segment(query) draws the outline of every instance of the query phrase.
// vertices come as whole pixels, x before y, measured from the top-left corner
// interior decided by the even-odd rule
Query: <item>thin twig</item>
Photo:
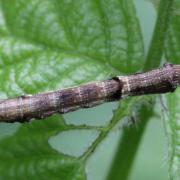
[[[159,94],[163,93],[172,92],[180,85],[180,65],[166,64],[163,67],[143,73],[140,73],[127,76],[118,76],[111,79],[87,84],[78,87],[74,87],[57,91],[38,94],[31,96],[21,96],[16,98],[10,99],[2,100],[0,104],[0,122],[20,122],[29,121],[34,118],[39,119],[43,119],[55,113],[65,113],[76,110],[80,108],[89,108],[105,102],[116,101],[121,99],[127,96],[133,96],[151,94]]]

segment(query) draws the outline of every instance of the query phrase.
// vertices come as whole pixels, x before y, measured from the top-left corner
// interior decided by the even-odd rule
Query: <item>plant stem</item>
[[[147,56],[146,61],[144,68],[144,70],[146,70],[159,66],[161,59],[163,53],[166,36],[166,34],[168,30],[168,25],[169,25],[172,14],[172,9],[174,1],[175,0],[161,0],[158,9],[158,14],[155,26],[155,28],[151,42]]]

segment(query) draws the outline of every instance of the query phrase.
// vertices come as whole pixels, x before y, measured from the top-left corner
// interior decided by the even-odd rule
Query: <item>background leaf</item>
[[[180,105],[180,93],[179,88],[176,93],[172,94],[167,96],[167,101],[168,115],[166,118],[165,124],[167,131],[168,142],[169,150],[169,170],[170,178],[177,180],[180,176],[180,147],[179,126],[180,115],[179,111]]]

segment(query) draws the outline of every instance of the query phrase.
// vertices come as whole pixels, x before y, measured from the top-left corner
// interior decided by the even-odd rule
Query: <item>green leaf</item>
[[[180,46],[180,14],[177,13],[177,11],[174,11],[172,21],[171,19],[171,24],[169,29],[168,34],[166,41],[166,56],[167,58],[170,62],[179,64],[180,62],[180,50],[179,52]],[[180,9],[180,2],[177,0],[175,1],[175,5],[173,7],[178,9],[179,11]]]
[[[176,93],[171,94],[167,96],[167,103],[168,111],[168,115],[166,118],[165,124],[167,131],[168,142],[169,156],[169,172],[171,179],[173,179],[178,180],[180,177],[180,134],[180,122],[179,124],[180,116],[180,111],[179,113],[180,105],[180,90],[178,89]]]
[[[1,162],[0,175],[1,179],[47,179],[51,178],[56,179],[73,179],[85,179],[84,167],[83,163],[79,160],[75,158],[66,156],[55,151],[49,146],[48,141],[48,137],[60,132],[64,129],[64,125],[59,117],[53,117],[48,120],[42,121],[37,121],[33,123],[24,125],[20,127],[18,131],[11,137],[7,137],[0,141],[0,158]],[[71,176],[69,176],[69,172],[71,169]]]
[[[30,0],[27,4],[27,0],[1,1],[0,22],[0,93],[1,97],[8,97],[18,95],[25,93],[37,93],[41,91],[54,90],[95,80],[107,78],[112,74],[131,72],[135,72],[142,69],[144,62],[144,52],[141,34],[137,19],[136,19],[134,6],[131,0],[126,1],[120,0],[89,1],[81,0],[74,1],[46,0]],[[26,124],[20,126],[15,134],[0,140],[0,162],[1,160],[0,173],[2,179],[78,179],[85,179],[85,164],[86,156],[94,146],[94,143],[81,158],[77,158],[69,156],[56,152],[48,143],[48,139],[60,132],[76,127],[66,125],[61,117],[57,116],[43,121],[39,121]],[[111,128],[111,124],[105,127],[107,134]],[[104,128],[100,128],[101,133],[104,132]],[[97,145],[101,142],[97,139],[96,143]],[[106,136],[100,136],[103,140]],[[86,126],[76,128],[86,128]],[[119,122],[117,118],[115,122]]]
[[[132,2],[130,0],[127,2],[115,0],[111,1],[91,1],[89,2],[81,0],[75,2],[73,1],[60,1],[56,0],[50,1],[32,0],[27,4],[26,0],[14,1],[6,0],[8,1],[2,1],[2,8],[9,33],[19,39],[30,42],[38,46],[61,52],[74,53],[78,54],[80,57],[85,56],[90,57],[104,63],[108,63],[117,69],[127,72],[139,70],[142,66],[143,56],[143,47],[141,37],[139,33],[139,27],[137,23],[137,20],[134,16],[134,10]]]
[[[113,72],[113,68],[107,66],[99,61],[83,56],[82,57],[74,53],[60,53],[39,47],[35,45],[26,43],[17,39],[7,37],[0,39],[0,46],[1,44],[0,55],[1,60],[0,62],[1,66],[0,75],[1,89],[2,93],[6,92],[8,96],[10,96],[25,93],[33,93],[52,89],[56,89],[75,85],[83,82],[87,82],[93,79],[101,79],[109,76],[109,74]],[[11,89],[11,91],[8,90]]]

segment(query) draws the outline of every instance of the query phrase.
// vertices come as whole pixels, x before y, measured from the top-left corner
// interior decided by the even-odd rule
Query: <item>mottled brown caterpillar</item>
[[[173,92],[180,84],[180,65],[166,64],[163,67],[143,73],[139,73],[127,76],[118,76],[111,79],[87,84],[76,87],[69,88],[56,91],[38,94],[31,96],[22,96],[12,99],[0,100],[0,122],[22,122],[29,121],[34,118],[38,119],[42,119],[51,115],[55,113],[65,113],[76,110],[80,108],[89,108],[105,102],[116,101],[121,99],[125,96],[131,96],[151,94],[157,94],[162,93]]]

